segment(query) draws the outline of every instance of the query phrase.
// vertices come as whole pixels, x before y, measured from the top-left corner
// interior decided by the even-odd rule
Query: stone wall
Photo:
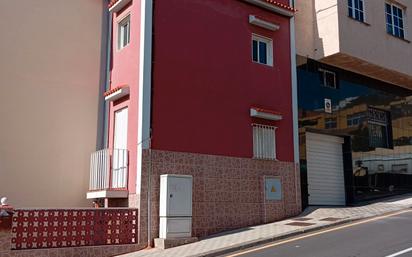
[[[147,240],[147,194],[149,173],[151,177],[151,238],[157,238],[159,234],[159,208],[160,174],[166,174],[193,175],[193,217],[192,236],[203,237],[220,232],[244,227],[272,222],[297,215],[301,212],[300,183],[298,172],[293,162],[272,161],[198,154],[150,150],[146,150],[143,155],[142,182],[142,188],[139,207],[140,212],[139,233],[140,231],[139,242],[143,245]],[[283,200],[271,201],[265,201],[264,192],[264,176],[276,176],[281,179]]]

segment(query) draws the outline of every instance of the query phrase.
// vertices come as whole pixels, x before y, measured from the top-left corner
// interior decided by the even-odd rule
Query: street
[[[308,257],[381,257],[412,256],[412,211],[402,213],[386,217],[375,219],[368,222],[361,222],[327,230],[286,240],[280,242],[276,242],[254,248],[248,249],[227,255],[227,257],[233,257],[237,256],[246,257]]]

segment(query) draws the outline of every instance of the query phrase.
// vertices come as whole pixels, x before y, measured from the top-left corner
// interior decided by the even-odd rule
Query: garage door
[[[307,167],[308,187],[309,201],[309,205],[345,205],[345,193],[344,182],[343,161],[342,150],[343,138],[339,137],[310,133],[306,133]]]

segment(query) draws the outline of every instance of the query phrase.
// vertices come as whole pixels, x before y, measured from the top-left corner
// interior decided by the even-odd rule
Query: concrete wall
[[[365,1],[366,21],[370,26],[364,24],[348,18],[347,0],[338,0],[339,10],[339,31],[341,48],[341,52],[347,54],[351,55],[377,65],[412,76],[412,66],[410,61],[412,57],[412,44],[404,40],[394,37],[386,32],[385,0],[373,0]],[[409,0],[397,0],[397,2],[407,7],[406,10],[406,24],[405,22],[406,39],[412,40],[412,17],[411,13],[412,2]]]
[[[7,0],[1,2],[0,15],[0,32],[1,36],[0,53],[0,125],[0,196],[4,195],[8,196],[10,203],[16,207],[61,207],[88,206],[85,195],[88,188],[90,155],[102,141],[98,132],[102,110],[98,109],[104,86],[104,77],[100,76],[105,64],[105,47],[102,43],[106,36],[102,31],[106,26],[106,1],[98,0],[38,0],[34,1],[16,0]]]

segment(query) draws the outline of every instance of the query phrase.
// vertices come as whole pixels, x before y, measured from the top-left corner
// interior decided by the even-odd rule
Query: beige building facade
[[[90,155],[101,143],[100,126],[103,113],[100,101],[105,83],[104,73],[106,62],[105,47],[106,38],[105,31],[107,19],[107,2],[100,0],[38,0],[34,1],[18,0],[1,0],[0,17],[0,31],[1,35],[0,52],[0,118],[0,196],[8,196],[10,204],[16,207],[78,207],[91,205],[84,196],[88,188]]]
[[[362,20],[356,18],[354,13],[349,13],[348,0],[295,0],[298,11],[296,15],[296,39],[297,55],[320,61],[324,63],[403,87],[412,88],[412,66],[410,62],[412,58],[412,45],[410,41],[412,34],[412,19],[410,14],[411,2],[407,0],[352,0],[353,8],[361,1],[363,5],[363,13]],[[404,30],[404,36],[395,36],[387,32],[387,18],[386,3],[402,10],[402,18]],[[394,24],[398,21],[390,21]]]

